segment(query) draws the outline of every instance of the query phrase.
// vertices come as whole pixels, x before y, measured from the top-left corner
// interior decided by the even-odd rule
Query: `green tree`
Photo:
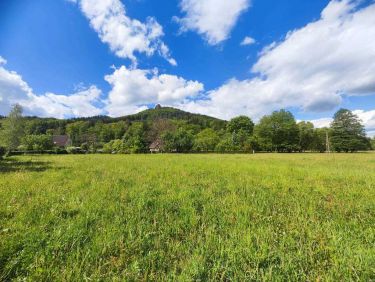
[[[16,104],[17,105],[14,105],[8,117],[5,122],[3,134],[4,134],[4,142],[8,151],[9,152],[16,149],[21,144],[21,140],[24,135],[24,125],[25,127],[24,119],[22,115],[23,111],[22,107],[20,105]]]
[[[314,134],[314,126],[311,122],[307,122],[303,121],[298,123],[299,131],[299,144],[301,151],[313,150]]]
[[[193,148],[195,151],[202,152],[210,152],[214,151],[216,146],[219,142],[219,136],[213,129],[209,128],[205,129],[196,135]]]
[[[232,141],[237,148],[238,148],[237,151],[246,152],[250,151],[249,150],[249,148],[250,140],[252,135],[242,129],[241,128],[238,132],[234,132],[231,134],[232,138]]]
[[[192,148],[194,143],[194,139],[193,134],[189,131],[183,128],[179,128],[174,132],[170,132],[172,131],[167,132],[162,135],[163,145],[164,143],[164,149],[166,152],[170,152],[185,153],[191,151]]]
[[[217,132],[226,128],[227,123],[226,121],[218,120],[213,120],[209,122],[209,127],[211,128]]]
[[[167,132],[172,132],[176,130],[176,126],[171,120],[165,119],[157,119],[153,121],[152,122],[147,134],[147,138],[150,143],[154,142],[155,140],[160,139],[163,134]]]
[[[294,117],[289,111],[283,110],[273,112],[271,115],[263,117],[255,128],[255,132],[259,139],[260,144],[263,150],[271,151],[284,152],[290,152],[298,150],[299,136],[299,130]]]
[[[250,150],[250,139],[253,133],[254,129],[254,124],[252,120],[248,117],[246,116],[240,116],[232,119],[228,122],[227,127],[227,131],[232,137],[233,146],[232,149],[235,147],[236,151],[240,151],[245,152]]]
[[[116,140],[112,140],[109,142],[105,144],[104,144],[103,148],[103,152],[106,153],[121,153],[125,152],[123,140],[117,139]]]
[[[52,149],[54,145],[51,136],[47,135],[27,135],[23,138],[21,143],[25,150],[29,150],[30,151],[32,150],[37,151],[50,150]]]
[[[326,151],[327,145],[327,133],[329,136],[329,128],[316,128],[315,130],[314,128],[313,139],[311,149],[314,151],[323,153],[324,152]]]
[[[65,126],[67,122],[66,120],[58,120],[51,118],[41,119],[43,118],[30,117],[32,118],[25,118],[25,134],[30,135],[41,135],[45,134],[54,135],[60,135],[65,134]]]
[[[180,130],[177,130],[175,136],[176,136],[177,152],[186,153],[192,150],[192,149],[194,142],[194,137],[192,133],[190,131],[182,129],[178,129]]]
[[[371,142],[371,149],[374,150],[375,150],[375,136],[371,139],[370,144]]]
[[[243,152],[252,152],[261,151],[262,147],[261,149],[260,142],[258,136],[254,135],[252,135],[244,144],[243,148]]]
[[[353,114],[350,110],[345,109],[341,109],[335,113],[333,122],[331,124],[331,136],[330,140],[331,144],[335,151],[340,152],[352,152],[361,150],[365,150],[369,149],[369,142],[366,136],[365,130],[363,125],[357,115]]]
[[[118,121],[120,122],[113,123],[111,124],[111,128],[114,135],[115,139],[121,139],[124,135],[128,128],[128,124],[124,121]]]
[[[250,135],[253,133],[254,128],[254,124],[252,120],[249,117],[245,116],[238,116],[240,117],[236,117],[230,120],[227,125],[227,131],[230,133],[237,133],[241,131],[242,131]]]
[[[79,146],[83,143],[86,142],[87,132],[90,126],[89,122],[85,121],[78,121],[71,123],[66,126],[66,131],[72,141],[73,146]]]
[[[164,133],[163,133],[161,137],[163,145],[163,150],[166,152],[175,152],[177,151],[176,147],[177,147],[175,140],[175,133],[172,131],[168,131]]]
[[[144,123],[140,122],[134,122],[129,128],[123,137],[124,149],[126,153],[143,153],[147,152],[146,132]]]
[[[215,151],[220,153],[224,153],[237,152],[241,150],[241,148],[237,145],[235,143],[233,139],[233,134],[228,133],[226,134],[225,134],[215,148]]]

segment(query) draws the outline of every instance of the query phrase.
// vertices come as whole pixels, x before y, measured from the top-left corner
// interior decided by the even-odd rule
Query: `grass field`
[[[334,155],[310,154],[209,155],[102,155],[34,156],[14,157],[0,163],[0,281],[26,278],[30,281],[108,281],[162,280],[191,281],[225,280],[242,281],[247,280],[284,281],[288,280],[319,281],[375,280],[375,153]]]

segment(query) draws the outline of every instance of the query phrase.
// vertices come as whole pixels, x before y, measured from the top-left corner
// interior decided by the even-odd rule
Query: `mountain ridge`
[[[25,116],[26,119],[44,119],[49,120],[72,121],[101,121],[106,122],[129,121],[145,121],[159,119],[190,119],[196,117],[209,119],[213,121],[217,121],[226,122],[226,120],[221,119],[206,115],[201,114],[193,113],[176,108],[170,107],[162,107],[158,108],[150,108],[134,114],[120,116],[118,117],[113,117],[105,115],[101,115],[84,117],[61,118],[47,117],[29,116]],[[0,116],[0,118],[6,118],[6,116]]]

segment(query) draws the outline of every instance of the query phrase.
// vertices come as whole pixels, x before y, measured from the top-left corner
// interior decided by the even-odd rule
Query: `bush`
[[[17,151],[29,151],[28,147],[25,145],[21,145],[17,147]]]
[[[219,142],[220,141],[219,137],[216,132],[212,129],[205,129],[196,135],[194,142],[193,150],[199,152],[210,152],[214,151],[216,146]]]
[[[113,140],[103,145],[103,150],[101,150],[105,153],[125,153],[124,144],[122,140],[116,139],[117,140]]]
[[[67,147],[66,150],[69,154],[85,154],[86,152],[86,151],[79,147]]]
[[[57,147],[54,149],[55,154],[68,154],[67,150],[65,148],[61,148]]]
[[[226,136],[224,136],[222,140],[219,142],[215,148],[215,151],[219,153],[227,153],[236,152],[240,151],[240,148],[234,144],[233,139],[230,134]]]
[[[39,151],[50,150],[53,148],[53,144],[51,136],[47,135],[28,135],[23,138],[21,146],[23,146],[23,149],[25,149],[29,151]]]

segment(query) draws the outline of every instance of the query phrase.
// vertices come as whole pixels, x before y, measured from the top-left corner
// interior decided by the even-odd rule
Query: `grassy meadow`
[[[0,162],[0,281],[20,280],[31,281],[148,281],[152,280],[185,281],[255,281],[349,281],[375,281],[375,153],[362,154],[268,154],[246,155],[96,155],[28,156],[13,157]]]

